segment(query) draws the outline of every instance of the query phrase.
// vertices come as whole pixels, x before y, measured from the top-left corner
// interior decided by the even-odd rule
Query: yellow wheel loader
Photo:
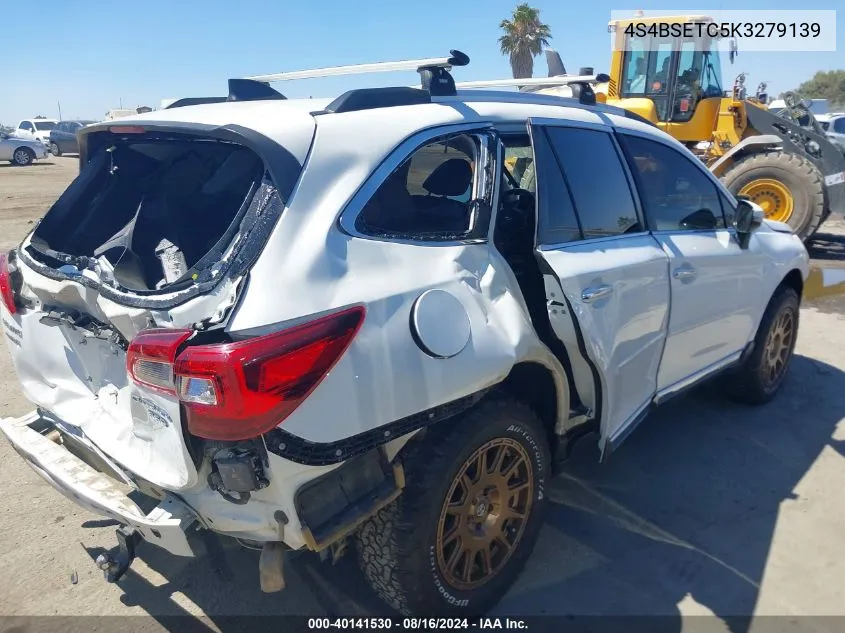
[[[671,16],[617,20],[608,23],[614,42],[609,75],[599,75],[593,85],[597,101],[623,108],[649,121],[685,144],[704,161],[734,195],[746,196],[761,206],[769,219],[787,223],[802,240],[808,240],[831,213],[845,214],[845,157],[822,133],[795,120],[768,112],[766,94],[746,95],[745,73],[740,74],[728,90],[723,83],[718,48],[717,25],[708,16]],[[525,85],[522,90],[572,97],[570,85],[548,86],[544,87]],[[548,50],[549,78],[568,76],[557,52]],[[592,75],[592,68],[582,69],[579,75]],[[732,62],[737,49],[732,42],[730,56]]]

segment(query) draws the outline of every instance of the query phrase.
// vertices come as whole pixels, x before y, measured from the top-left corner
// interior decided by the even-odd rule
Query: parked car
[[[383,601],[404,614],[468,616],[485,612],[501,598],[526,564],[541,528],[551,478],[578,438],[596,437],[603,457],[616,450],[653,407],[710,377],[721,376],[725,395],[757,406],[774,398],[787,377],[799,326],[799,307],[808,270],[808,252],[786,224],[764,220],[760,206],[734,197],[686,147],[633,113],[598,104],[585,82],[577,99],[502,91],[457,91],[448,69],[469,61],[454,50],[451,58],[390,64],[394,70],[420,67],[424,87],[358,88],[333,99],[287,99],[260,80],[230,80],[230,97],[92,125],[79,130],[81,174],[29,235],[0,263],[1,321],[15,371],[34,412],[0,421],[0,429],[21,457],[52,485],[85,508],[119,521],[119,551],[97,558],[109,582],[125,574],[141,538],[180,556],[196,556],[194,532],[223,535],[262,551],[258,566],[263,591],[283,588],[282,556],[289,550],[311,551],[332,562],[349,551]],[[160,503],[147,514],[125,493],[124,484]]]
[[[49,145],[49,138],[50,132],[59,123],[56,119],[29,119],[20,121],[13,135],[19,138],[38,140],[45,145]]]
[[[84,120],[60,121],[50,132],[49,139],[49,149],[52,154],[56,156],[60,156],[64,153],[78,153],[79,149],[76,135],[79,129],[95,122]]]
[[[845,153],[845,114],[838,114],[831,117],[825,124],[826,133],[833,143]]]
[[[46,146],[40,141],[17,138],[5,133],[0,133],[0,161],[8,161],[15,165],[23,166],[30,165],[33,161],[44,159],[49,157],[49,153]]]

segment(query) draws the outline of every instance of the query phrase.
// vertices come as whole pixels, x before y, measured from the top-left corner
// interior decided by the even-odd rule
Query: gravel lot
[[[521,579],[497,610],[498,614],[642,614],[672,616],[714,615],[845,615],[845,513],[842,489],[845,403],[844,300],[837,294],[845,241],[845,223],[829,221],[812,251],[819,270],[814,273],[814,297],[804,304],[794,366],[779,398],[767,407],[750,409],[727,403],[708,387],[667,405],[643,425],[608,463],[599,466],[593,448],[582,445],[568,471],[553,483],[551,512],[537,549]],[[121,585],[107,585],[92,561],[101,551],[115,546],[114,523],[82,511],[47,485],[2,441],[0,445],[0,566],[0,615],[208,615],[208,627],[220,616],[243,614],[365,614],[377,608],[348,561],[332,568],[297,559],[289,566],[288,587],[282,594],[261,594],[257,578],[258,553],[224,542],[225,558],[176,559],[146,544]],[[77,173],[76,157],[62,157],[24,169],[0,165],[0,248],[14,247]],[[31,410],[18,388],[6,352],[0,353],[0,416],[19,415]],[[821,620],[800,619],[808,629],[821,627]],[[732,623],[732,631],[748,631],[754,625]],[[829,286],[829,296],[821,297],[821,285]]]

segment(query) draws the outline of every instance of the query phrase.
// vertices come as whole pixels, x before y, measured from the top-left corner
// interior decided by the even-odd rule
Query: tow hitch
[[[118,544],[116,559],[113,554],[108,552],[99,555],[96,560],[97,566],[103,571],[106,581],[110,583],[117,583],[128,569],[135,557],[135,549],[142,536],[136,529],[123,525],[116,530]]]

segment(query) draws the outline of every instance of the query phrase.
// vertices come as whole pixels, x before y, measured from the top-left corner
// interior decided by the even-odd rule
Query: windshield
[[[54,129],[56,127],[56,123],[54,122],[34,121],[35,128],[39,131],[46,131]]]
[[[682,43],[673,38],[650,37],[630,41],[624,55],[622,96],[647,96],[667,94],[674,52],[679,52],[679,59],[674,74],[679,83],[694,86],[701,97],[722,96],[722,82],[718,52],[715,41],[708,38],[704,39],[687,40]]]

